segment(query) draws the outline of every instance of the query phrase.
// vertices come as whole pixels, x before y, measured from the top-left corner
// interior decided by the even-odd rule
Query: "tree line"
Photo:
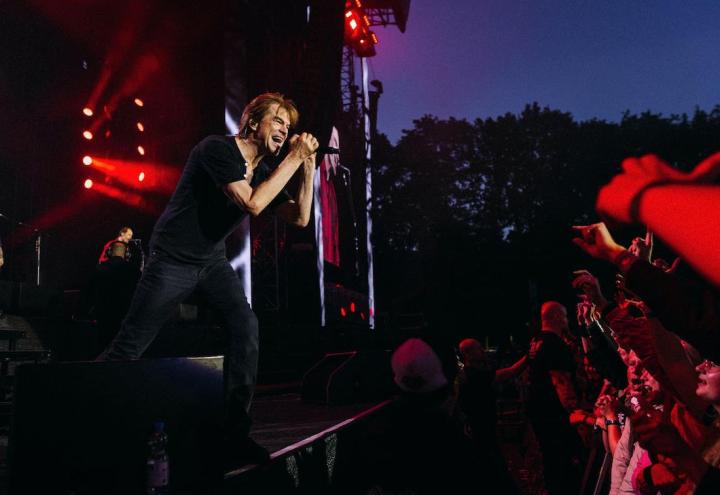
[[[619,171],[623,157],[654,153],[680,169],[687,170],[718,148],[720,133],[720,104],[710,111],[696,109],[692,116],[626,112],[617,123],[597,119],[578,121],[569,113],[528,103],[520,114],[508,113],[499,117],[473,120],[422,116],[393,146],[382,133],[375,139],[373,164],[375,273],[378,308],[393,322],[402,314],[422,312],[432,326],[457,335],[491,335],[502,339],[511,334],[522,339],[534,305],[548,298],[572,301],[569,283],[573,270],[592,264],[570,244],[571,226],[597,221],[594,204],[598,189]],[[621,233],[630,236],[642,234],[630,231]]]

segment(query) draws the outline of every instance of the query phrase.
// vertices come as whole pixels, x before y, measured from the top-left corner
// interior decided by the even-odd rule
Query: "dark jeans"
[[[551,495],[577,495],[580,489],[584,464],[584,454],[581,439],[572,426],[568,423],[562,423],[555,421],[547,421],[533,420],[532,426],[539,445],[543,460],[544,469],[543,473],[546,487]]]
[[[227,260],[221,259],[200,265],[180,262],[159,251],[152,251],[135,292],[127,315],[118,334],[98,359],[103,360],[137,359],[142,355],[181,302],[187,298],[196,288],[200,290],[208,302],[219,314],[223,325],[229,334],[229,347],[225,353],[224,368],[224,383],[228,433],[233,436],[246,436],[251,428],[248,413],[257,377],[258,353],[258,321],[248,303],[240,280]]]

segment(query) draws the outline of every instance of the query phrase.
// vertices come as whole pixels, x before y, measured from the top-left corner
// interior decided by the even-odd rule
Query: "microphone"
[[[340,149],[338,148],[327,146],[321,146],[315,151],[319,154],[326,155],[340,154]]]

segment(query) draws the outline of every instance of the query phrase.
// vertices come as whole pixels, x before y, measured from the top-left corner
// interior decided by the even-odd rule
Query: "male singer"
[[[268,453],[249,438],[250,421],[248,412],[256,380],[258,359],[258,321],[246,299],[241,282],[225,256],[225,239],[241,222],[248,213],[255,217],[268,208],[287,223],[303,227],[308,224],[311,211],[317,141],[310,133],[302,133],[289,139],[289,150],[285,159],[272,171],[263,161],[264,157],[277,156],[299,116],[295,103],[278,93],[265,93],[256,97],[243,109],[238,136],[208,136],[192,150],[172,198],[154,228],[150,243],[150,255],[127,315],[118,334],[101,356],[100,360],[136,359],[142,355],[177,306],[197,288],[217,311],[230,335],[230,343],[225,355],[225,392],[227,423],[226,446],[231,462],[237,465],[268,460]],[[284,188],[299,169],[299,188],[292,198]]]

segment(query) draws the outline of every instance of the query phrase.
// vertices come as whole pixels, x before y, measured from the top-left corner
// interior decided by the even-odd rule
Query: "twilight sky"
[[[600,118],[617,122],[624,110],[692,114],[696,106],[709,111],[720,102],[720,0],[602,0],[412,0],[407,28],[403,35],[396,27],[374,28],[379,38],[376,57],[369,59],[371,77],[382,81],[384,88],[379,107],[378,129],[395,142],[415,119],[425,114],[472,119],[492,117],[509,112],[518,113],[526,103],[537,101],[540,105],[570,112],[578,119]]]

